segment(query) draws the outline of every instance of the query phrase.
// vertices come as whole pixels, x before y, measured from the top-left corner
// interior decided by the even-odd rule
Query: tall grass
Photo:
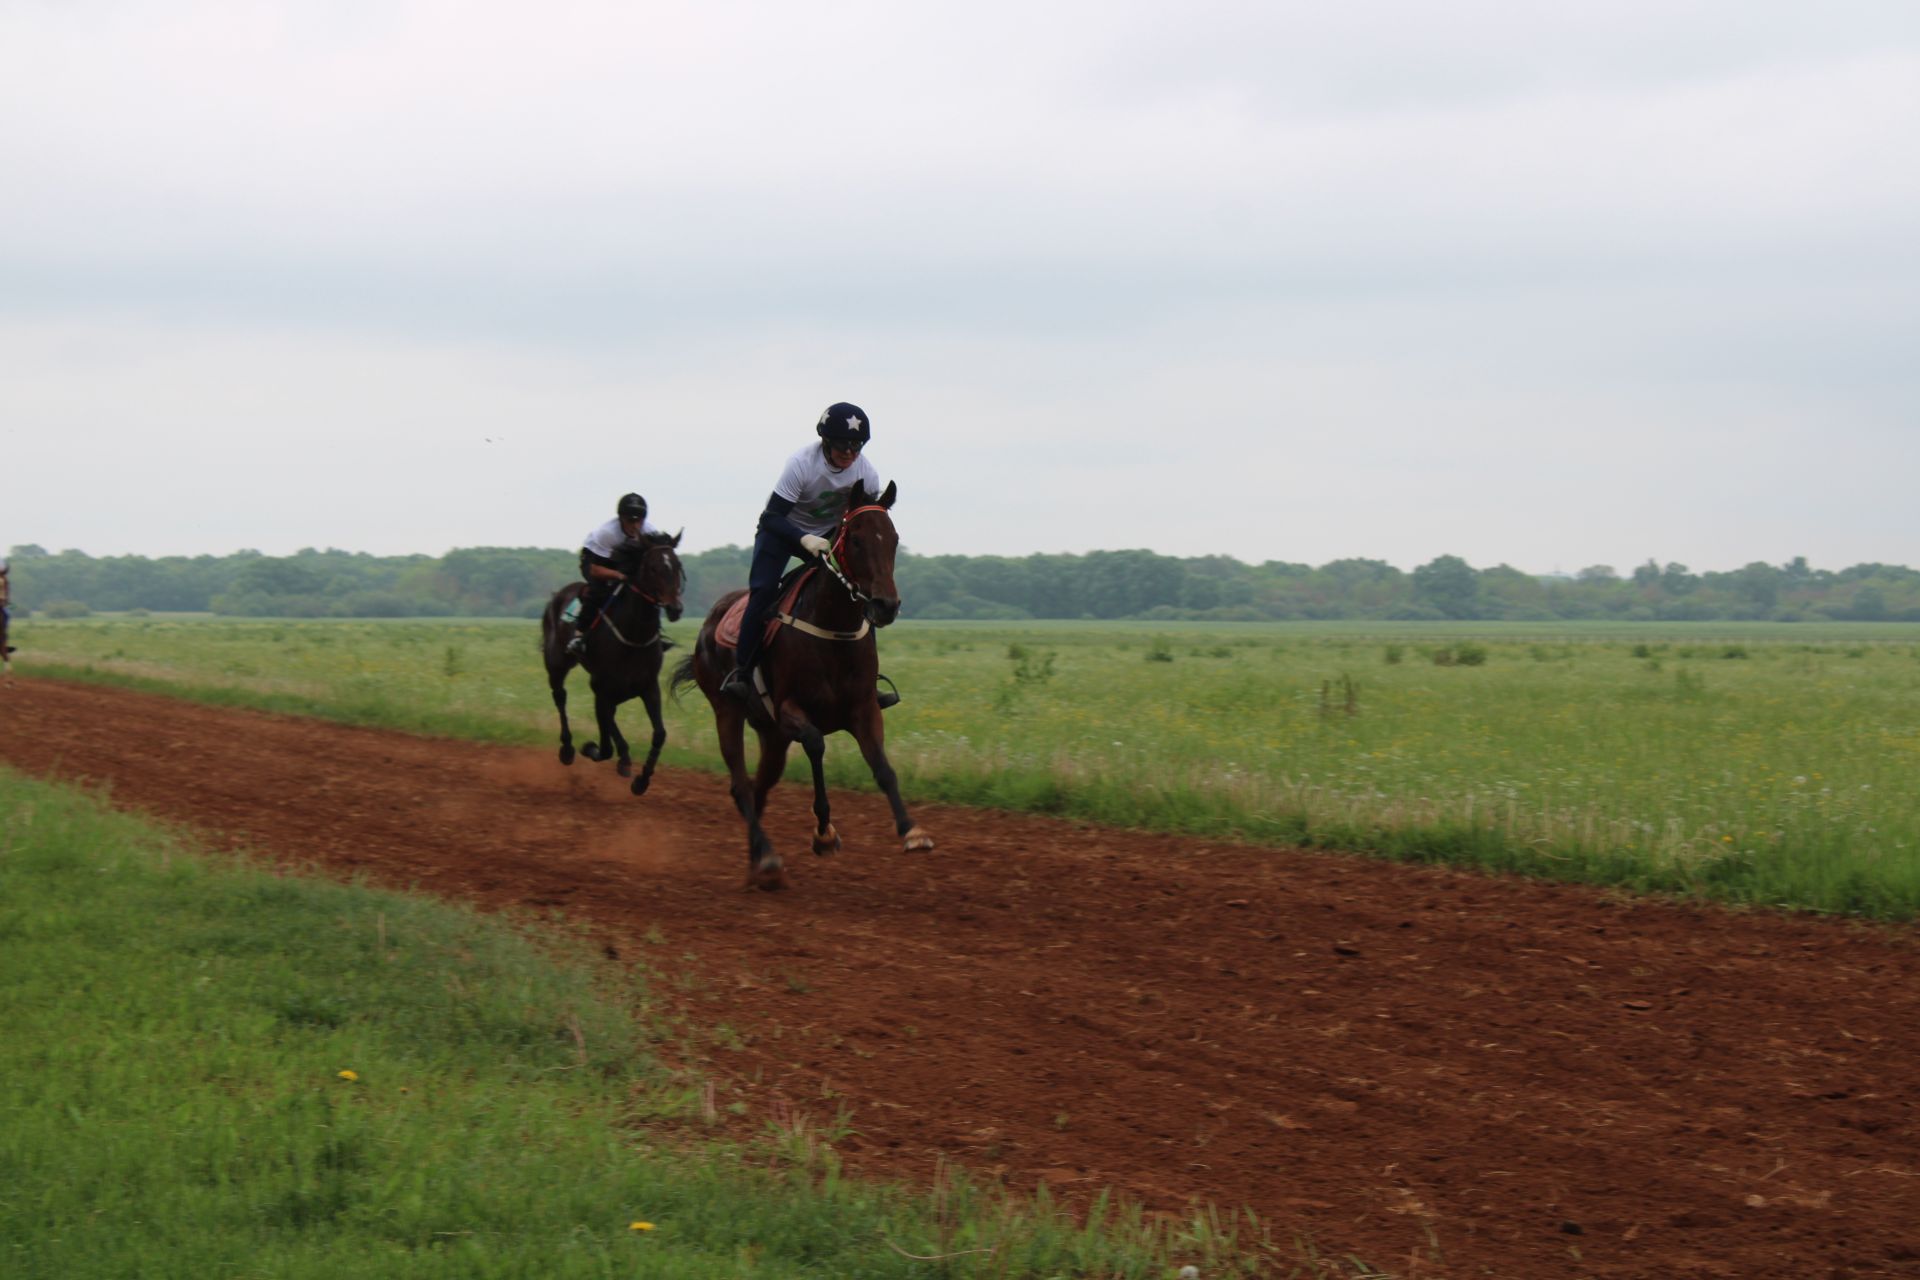
[[[1920,908],[1920,819],[1907,782],[1920,760],[1920,626],[1708,624],[1655,626],[979,624],[906,622],[882,636],[883,665],[907,696],[889,716],[889,751],[910,795],[1257,840],[1296,841],[1764,904],[1910,919]],[[530,744],[553,740],[553,716],[528,623],[35,622],[24,642],[32,669],[151,681],[204,696],[425,731]],[[718,768],[707,708],[697,699],[669,710],[668,763]],[[857,752],[828,753],[836,784],[867,785]],[[689,620],[669,631],[686,642]]]
[[[992,1196],[952,1178],[933,1197],[845,1180],[824,1134],[796,1120],[763,1147],[725,1147],[702,1133],[698,1081],[660,1066],[644,979],[589,960],[583,950],[425,900],[272,873],[205,855],[74,794],[0,771],[0,1222],[0,1274],[15,1280],[403,1277],[674,1277],[1167,1276],[1176,1260],[1202,1263],[1210,1276],[1237,1274],[1236,1251],[1259,1241],[1205,1214],[1173,1228],[1116,1210],[1077,1224],[1047,1203]],[[934,1265],[905,1255],[956,1255]]]

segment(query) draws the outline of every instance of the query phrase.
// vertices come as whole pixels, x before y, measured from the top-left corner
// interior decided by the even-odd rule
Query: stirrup
[[[754,693],[750,675],[740,668],[736,667],[723,679],[718,691],[750,704]]]
[[[883,711],[896,705],[901,701],[901,697],[891,679],[883,674],[877,674],[876,680],[885,682],[888,688],[884,690],[878,690],[876,695],[878,707]]]
[[[585,653],[587,637],[584,631],[576,631],[575,635],[568,642],[564,651],[571,656],[581,656]]]

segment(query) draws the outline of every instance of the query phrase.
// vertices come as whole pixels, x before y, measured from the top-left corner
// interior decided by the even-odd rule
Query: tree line
[[[1735,570],[1695,572],[1683,564],[1649,561],[1625,573],[1600,564],[1567,576],[1527,574],[1504,564],[1477,569],[1458,556],[1442,555],[1407,572],[1378,559],[1340,559],[1318,566],[1279,561],[1251,564],[1226,556],[1170,557],[1142,549],[1016,557],[900,554],[896,575],[907,616],[925,619],[1466,620],[1775,620],[1920,621],[1920,571],[1876,562],[1834,571],[1812,568],[1802,556],[1780,566],[1755,561]],[[552,592],[578,575],[576,550],[475,547],[439,555],[382,556],[311,547],[279,558],[248,550],[218,557],[101,557],[27,544],[11,548],[14,611],[58,617],[104,611],[207,612],[230,616],[322,617],[537,616]],[[751,549],[727,546],[682,556],[687,573],[686,606],[697,617],[724,591],[744,585]]]

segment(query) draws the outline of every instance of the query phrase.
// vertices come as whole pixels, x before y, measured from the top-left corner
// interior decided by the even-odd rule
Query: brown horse
[[[811,845],[818,856],[837,852],[842,843],[832,824],[823,771],[824,735],[838,731],[850,732],[889,803],[906,851],[931,850],[934,839],[912,821],[900,795],[897,777],[886,756],[874,629],[894,622],[901,606],[893,579],[898,536],[889,513],[897,496],[892,483],[875,499],[856,483],[831,552],[802,584],[790,608],[779,615],[780,633],[765,646],[758,669],[760,689],[750,708],[718,690],[733,665],[733,650],[716,637],[720,622],[743,591],[727,593],[716,602],[702,626],[694,650],[675,668],[671,683],[676,695],[688,682],[697,684],[713,708],[721,750],[731,775],[731,797],[748,827],[749,886],[772,890],[787,886],[783,865],[760,823],[769,793],[782,776],[790,744],[798,739],[811,765],[817,826]],[[744,727],[751,723],[760,741],[757,776],[750,783],[745,768]]]
[[[650,748],[640,775],[632,780],[630,790],[635,796],[646,792],[667,736],[662,719],[659,680],[666,640],[661,631],[661,612],[672,622],[681,618],[684,572],[676,553],[681,535],[650,534],[626,544],[613,559],[628,580],[617,586],[587,635],[585,653],[577,659],[566,651],[577,624],[562,618],[568,603],[584,595],[586,584],[574,582],[556,592],[542,615],[542,650],[553,700],[560,717],[560,763],[570,766],[575,755],[567,712],[566,678],[577,661],[588,671],[600,739],[582,744],[579,752],[592,761],[617,758],[620,777],[633,777],[629,748],[615,721],[616,707],[636,696],[642,699],[653,727]]]

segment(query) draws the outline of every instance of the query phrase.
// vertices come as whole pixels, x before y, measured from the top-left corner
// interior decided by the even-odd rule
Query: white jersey
[[[617,516],[596,527],[583,540],[583,547],[592,554],[610,560],[627,539],[621,528]],[[643,518],[641,524],[642,535],[659,534],[663,532],[648,519]]]
[[[882,488],[877,472],[863,452],[844,470],[836,472],[829,465],[820,444],[814,443],[802,448],[789,458],[773,490],[776,496],[792,501],[794,505],[787,518],[802,532],[825,536],[837,527],[847,507],[849,491],[857,481],[864,482],[867,494],[877,498]]]

